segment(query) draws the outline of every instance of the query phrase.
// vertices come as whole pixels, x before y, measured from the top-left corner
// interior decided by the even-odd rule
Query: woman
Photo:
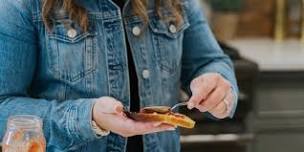
[[[24,0],[20,1],[0,0],[0,110],[0,137],[3,137],[7,118],[12,115],[36,115],[42,118],[44,123],[44,131],[47,141],[47,152],[70,151],[81,152],[130,151],[160,152],[167,151],[174,152],[180,150],[178,130],[171,126],[165,124],[136,122],[125,117],[122,111],[123,107],[137,112],[141,106],[162,105],[172,106],[178,102],[180,87],[191,95],[188,105],[189,109],[195,108],[219,118],[232,117],[236,106],[237,87],[231,62],[228,57],[224,55],[213,36],[202,13],[198,0],[130,0],[125,2],[121,0]]]

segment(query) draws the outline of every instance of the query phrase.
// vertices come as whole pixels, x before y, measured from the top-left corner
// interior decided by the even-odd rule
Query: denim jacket
[[[198,0],[182,0],[183,16],[183,21],[177,25],[168,20],[161,20],[156,14],[153,8],[154,0],[149,0],[148,11],[149,21],[145,24],[142,19],[132,14],[130,2],[128,1],[122,12],[111,0],[77,0],[79,4],[87,9],[89,18],[89,26],[87,31],[83,31],[68,15],[62,8],[55,9],[51,16],[52,31],[48,31],[42,21],[41,0],[0,0],[0,140],[5,132],[7,118],[12,115],[36,115],[42,118],[44,124],[43,128],[47,143],[47,152],[98,152],[115,151],[120,152],[125,151],[126,139],[114,133],[103,137],[97,136],[92,128],[92,107],[96,98],[104,96],[111,96],[122,102],[128,108],[130,104],[129,79],[126,45],[125,37],[130,44],[135,64],[138,78],[140,102],[141,107],[152,105],[164,105],[171,106],[178,102],[180,88],[189,88],[190,81],[202,74],[212,72],[219,73],[232,83],[234,92],[237,93],[237,86],[231,60],[222,51],[211,32]],[[144,135],[144,148],[146,152],[180,152],[179,132],[177,131],[166,132]],[[166,9],[162,8],[163,12],[170,16]]]

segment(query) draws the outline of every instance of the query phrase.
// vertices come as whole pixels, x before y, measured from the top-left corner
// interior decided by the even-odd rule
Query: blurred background
[[[304,0],[201,0],[205,13],[214,32],[222,48],[233,60],[240,89],[239,101],[239,105],[234,119],[230,119],[218,121],[201,116],[198,111],[185,112],[197,121],[197,125],[195,129],[191,130],[182,130],[182,135],[181,139],[183,152],[304,152]]]

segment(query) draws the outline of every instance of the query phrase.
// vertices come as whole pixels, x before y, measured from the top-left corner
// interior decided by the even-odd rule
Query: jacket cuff
[[[72,134],[72,136],[76,137],[79,141],[84,142],[92,141],[101,138],[101,136],[97,135],[92,126],[92,118],[93,108],[96,101],[97,100],[91,99],[85,99],[77,106],[78,110],[74,110],[77,112],[71,114],[69,119],[66,121],[69,121],[71,125],[69,125],[70,127],[68,128]]]

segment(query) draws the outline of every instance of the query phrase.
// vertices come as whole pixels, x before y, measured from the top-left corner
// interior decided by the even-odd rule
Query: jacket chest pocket
[[[47,35],[48,51],[48,61],[49,71],[59,79],[64,81],[71,82],[76,82],[81,79],[92,73],[96,69],[95,65],[96,39],[96,34],[90,23],[90,28],[86,31],[84,31],[72,21],[68,19],[63,19],[55,22],[52,31]]]
[[[168,72],[168,74],[174,74],[180,66],[181,59],[182,55],[183,38],[184,32],[189,26],[189,24],[187,20],[188,19],[184,17],[183,21],[178,25],[174,23],[167,22],[163,20],[155,18],[152,18],[149,23],[149,25],[152,35],[152,39],[155,52],[155,55],[159,66],[162,71]]]

